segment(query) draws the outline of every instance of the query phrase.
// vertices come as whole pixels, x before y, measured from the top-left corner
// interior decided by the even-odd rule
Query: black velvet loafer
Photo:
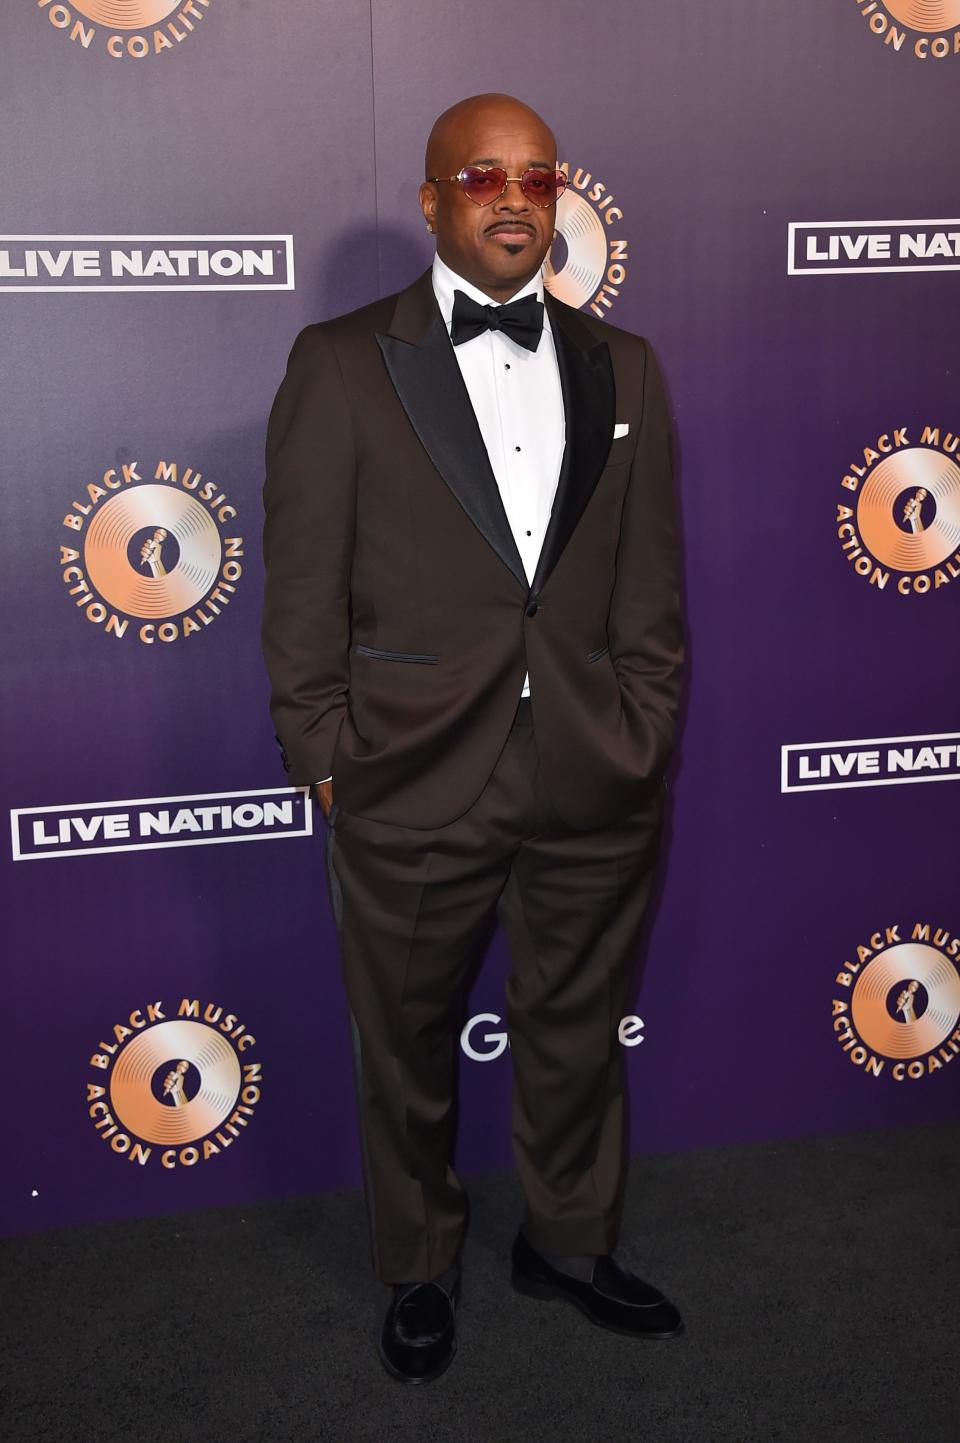
[[[455,1313],[459,1297],[460,1284],[458,1276],[449,1293],[435,1281],[396,1286],[384,1322],[379,1345],[379,1356],[387,1372],[398,1381],[410,1384],[423,1384],[431,1382],[446,1370],[456,1353]]]
[[[685,1329],[678,1310],[654,1287],[622,1269],[609,1255],[600,1256],[595,1260],[590,1281],[582,1281],[554,1268],[533,1249],[523,1234],[519,1233],[512,1248],[512,1285],[517,1292],[529,1297],[545,1300],[561,1299],[570,1302],[596,1324],[612,1331],[637,1338],[667,1339],[679,1336]]]

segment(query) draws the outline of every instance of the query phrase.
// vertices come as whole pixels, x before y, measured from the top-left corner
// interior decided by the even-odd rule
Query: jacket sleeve
[[[266,445],[266,476],[263,490],[265,583],[261,638],[271,689],[270,710],[285,764],[294,785],[308,785],[332,772],[332,758],[347,705],[350,573],[355,531],[356,456],[348,401],[336,354],[322,327],[312,326],[298,334],[270,414]]]
[[[642,406],[638,438],[624,503],[616,564],[616,577],[608,622],[610,653],[619,681],[627,728],[639,744],[638,770],[652,779],[659,779],[668,765],[673,744],[684,656],[679,540],[669,415],[659,365],[648,342],[644,341]]]

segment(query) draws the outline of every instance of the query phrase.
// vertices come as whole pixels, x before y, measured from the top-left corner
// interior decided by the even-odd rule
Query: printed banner
[[[649,342],[667,390],[683,546],[689,670],[679,738],[665,793],[664,846],[629,994],[609,1023],[626,1076],[633,1153],[921,1124],[956,1115],[960,1013],[953,831],[960,753],[954,655],[960,600],[960,419],[956,333],[960,237],[950,183],[960,70],[960,0],[832,0],[828,3],[556,7],[487,0],[482,23],[498,44],[467,49],[443,0],[287,0],[284,5],[183,0],[7,0],[0,23],[0,83],[10,117],[0,209],[4,628],[3,807],[11,823],[3,874],[10,1076],[30,1079],[30,1107],[11,1111],[4,1233],[358,1186],[361,1177],[350,1033],[317,799],[288,783],[272,722],[260,641],[265,424],[298,332],[400,290],[428,268],[435,248],[418,205],[426,137],[438,113],[462,97],[490,90],[517,94],[553,126],[568,185],[558,205],[544,284],[619,348]],[[458,1169],[511,1166],[510,938],[495,926],[449,1043],[460,1067]],[[378,423],[344,375],[357,470],[357,524],[364,522],[364,435]],[[640,635],[608,639],[617,672],[654,664]],[[634,456],[626,504],[643,507],[644,451]],[[322,505],[327,456],[323,443],[305,464]],[[617,395],[617,426],[642,418],[640,395]],[[533,709],[565,703],[541,686],[531,657]],[[326,566],[323,537],[303,537],[310,565]],[[486,219],[448,186],[469,227]]]

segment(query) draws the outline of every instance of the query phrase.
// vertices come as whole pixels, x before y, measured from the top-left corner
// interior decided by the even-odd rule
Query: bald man
[[[314,786],[326,819],[327,872],[351,1014],[366,1196],[376,1270],[392,1289],[378,1352],[390,1375],[409,1384],[435,1379],[453,1359],[467,1200],[453,1165],[456,1060],[467,978],[497,913],[511,945],[507,1011],[514,1079],[512,1140],[526,1208],[512,1251],[512,1285],[530,1298],[569,1301],[597,1325],[638,1338],[674,1338],[683,1328],[674,1305],[615,1261],[625,1180],[624,1085],[618,1036],[661,829],[665,773],[673,742],[683,648],[668,417],[659,370],[648,342],[565,305],[544,290],[543,273],[564,181],[552,130],[523,102],[499,94],[474,96],[441,114],[429,137],[419,208],[438,248],[431,268],[400,293],[299,333],[270,417],[267,448],[263,645],[272,687],[271,713],[292,783]]]

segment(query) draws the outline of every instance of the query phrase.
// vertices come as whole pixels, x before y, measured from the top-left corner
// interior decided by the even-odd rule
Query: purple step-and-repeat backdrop
[[[297,329],[407,284],[431,258],[416,200],[425,136],[436,113],[461,96],[495,88],[526,98],[554,125],[571,184],[560,206],[550,285],[564,299],[652,338],[663,360],[676,422],[687,572],[691,666],[664,868],[631,1014],[623,1020],[634,1152],[927,1122],[957,1114],[960,912],[952,862],[960,738],[953,646],[960,609],[960,410],[956,358],[960,218],[944,150],[960,119],[960,0],[746,0],[613,4],[350,0],[8,0],[0,26],[0,73],[8,123],[0,241],[4,624],[6,1067],[19,1086],[1,1226],[10,1232],[319,1190],[358,1182],[348,1031],[324,873],[321,815],[280,771],[258,645],[262,452],[266,415]],[[509,1046],[502,1020],[506,946],[497,934],[473,989],[462,1038],[461,1164],[469,1171],[509,1163]]]

